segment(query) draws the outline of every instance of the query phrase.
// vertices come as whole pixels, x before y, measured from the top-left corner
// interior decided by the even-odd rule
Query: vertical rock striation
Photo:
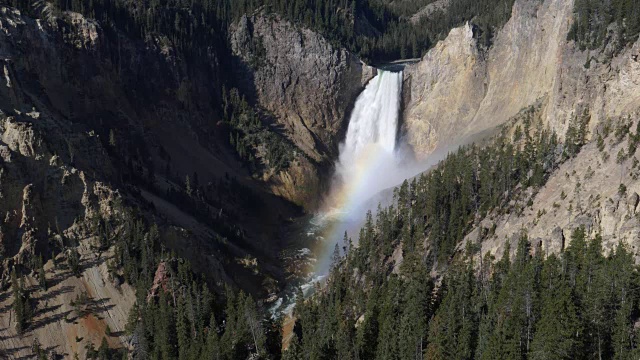
[[[346,129],[347,113],[363,87],[375,74],[375,70],[365,64],[344,48],[335,47],[320,35],[310,30],[297,27],[275,15],[269,15],[259,12],[251,16],[244,16],[231,27],[231,44],[235,59],[235,71],[246,93],[253,94],[253,101],[274,115],[276,122],[284,127],[286,133],[299,148],[314,161],[323,162],[336,155],[340,133]]]
[[[330,164],[337,157],[339,142],[346,130],[350,108],[366,83],[375,76],[377,70],[366,65],[353,54],[330,43],[320,35],[310,30],[299,27],[275,15],[260,11],[250,16],[244,16],[230,28],[230,41],[234,57],[234,71],[239,85],[251,102],[259,107],[272,118],[274,127],[280,129],[300,150],[290,168],[275,174],[265,174],[265,179],[271,186],[272,191],[310,210],[316,209],[325,185],[323,181],[329,178]]]
[[[640,86],[639,42],[614,56],[608,48],[598,52],[580,51],[573,42],[567,40],[567,34],[573,22],[574,1],[556,0],[517,0],[513,7],[511,19],[495,36],[493,45],[488,49],[479,50],[470,25],[452,30],[448,37],[427,53],[420,62],[407,68],[405,74],[404,129],[418,156],[424,158],[437,148],[459,142],[502,124],[523,109],[544,99],[543,119],[545,124],[563,136],[571,120],[588,110],[591,115],[590,129],[594,130],[602,121],[632,111],[640,106]]]

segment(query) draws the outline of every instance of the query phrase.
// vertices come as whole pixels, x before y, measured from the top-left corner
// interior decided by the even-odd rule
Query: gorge
[[[148,0],[5,0],[0,4],[0,358],[257,359],[502,359],[597,358],[637,358],[640,354],[640,253],[640,2],[624,0],[291,0]],[[411,56],[414,61],[379,65]],[[292,314],[283,324],[279,313]]]
[[[301,244],[310,244],[312,249],[301,249],[310,257],[308,267],[303,275],[302,291],[308,295],[317,282],[325,278],[330,269],[334,248],[345,249],[349,245],[343,242],[345,233],[353,235],[362,225],[366,212],[370,210],[367,206],[371,204],[370,200],[381,192],[402,182],[406,173],[403,163],[411,160],[411,155],[398,144],[400,140],[398,134],[403,73],[378,70],[376,75],[367,85],[356,101],[350,117],[344,143],[340,145],[340,154],[336,162],[332,185],[319,212],[310,219],[308,225],[302,225],[303,230],[292,235],[306,238]],[[289,314],[295,301],[295,282],[293,289],[289,286],[289,292],[285,293],[286,301],[278,300],[274,311],[280,309]]]

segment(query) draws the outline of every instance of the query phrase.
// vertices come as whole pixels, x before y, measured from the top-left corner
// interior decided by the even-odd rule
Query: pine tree
[[[584,264],[579,273],[576,288],[579,299],[583,321],[585,343],[587,354],[594,357],[602,358],[608,352],[609,344],[609,334],[607,322],[611,316],[606,305],[609,303],[610,295],[608,291],[610,281],[606,278],[605,269],[605,259],[603,255],[603,251],[601,238],[599,236],[592,240],[589,244],[585,255]]]
[[[114,148],[115,148],[117,144],[116,139],[115,133],[113,129],[110,129],[109,134],[109,145]]]
[[[185,193],[190,197],[192,196],[193,192],[189,175],[186,175],[185,180]]]
[[[475,304],[477,300],[476,280],[473,274],[473,265],[471,261],[469,264],[462,263],[454,265],[450,270],[450,274],[443,286],[445,295],[430,326],[429,333],[429,346],[427,350],[427,358],[450,359],[472,359],[479,327],[477,308]]]
[[[176,333],[178,349],[178,360],[187,360],[188,351],[191,337],[189,333],[189,326],[187,316],[186,314],[185,301],[183,296],[179,296],[178,299],[176,313]]]
[[[44,291],[48,290],[47,289],[46,274],[44,267],[42,255],[41,254],[38,258],[38,277],[40,288]]]
[[[206,343],[203,351],[204,351],[202,358],[205,359],[213,359],[217,360],[220,359],[220,355],[219,338],[216,319],[213,313],[209,321],[209,325],[207,329]]]
[[[356,338],[356,345],[359,356],[362,359],[373,359],[375,356],[375,352],[377,345],[377,341],[379,329],[379,319],[378,300],[379,294],[377,289],[373,289],[367,300],[366,310],[363,316],[363,320],[358,327]]]
[[[376,350],[377,355],[376,358],[388,360],[400,359],[399,338],[401,335],[398,331],[400,324],[399,316],[401,303],[401,283],[397,278],[393,277],[387,283],[387,288],[382,293],[386,295],[381,299],[382,303],[380,313],[380,329],[377,342],[378,346]]]
[[[608,273],[610,280],[613,285],[613,297],[612,302],[615,309],[614,320],[612,325],[612,343],[614,359],[628,359],[636,357],[633,353],[638,344],[636,335],[634,329],[634,323],[633,319],[634,307],[637,306],[640,295],[638,289],[639,281],[637,269],[633,256],[626,248],[624,244],[619,243],[615,251],[611,256],[608,266]]]
[[[177,356],[176,352],[177,342],[175,338],[176,328],[176,321],[174,312],[169,303],[168,293],[161,291],[158,303],[157,311],[153,311],[156,317],[153,321],[155,325],[155,329],[152,334],[152,338],[154,347],[154,358],[166,360],[173,359]],[[150,309],[156,309],[155,307]]]
[[[109,348],[107,341],[105,337],[103,337],[101,343],[101,344],[97,352],[97,359],[102,360],[110,360],[111,358]]]
[[[72,248],[68,250],[67,259],[67,264],[72,273],[77,277],[81,277],[82,271],[80,264],[80,256],[76,248],[72,246]]]
[[[36,337],[32,345],[32,352],[36,357],[37,360],[47,360],[47,356],[46,352],[41,346],[41,345]]]
[[[283,360],[301,360],[305,359],[303,353],[302,346],[298,337],[294,335],[290,342],[289,346],[287,350],[283,352]]]
[[[244,304],[242,304],[244,321],[247,327],[247,332],[251,334],[250,340],[256,355],[260,357],[265,356],[265,338],[264,333],[256,305],[251,296],[246,296],[245,299]]]
[[[275,358],[280,358],[282,355],[282,349],[283,337],[282,333],[283,319],[282,314],[276,318],[269,316],[264,321],[265,334],[266,342],[265,340],[266,353],[269,354]]]
[[[30,294],[23,286],[22,278],[18,276],[14,268],[11,274],[12,291],[14,299],[12,306],[16,316],[16,327],[18,334],[23,334],[27,328],[32,315],[32,310],[30,302]]]
[[[553,254],[545,261],[542,273],[543,294],[541,315],[528,357],[534,360],[541,359],[572,359],[576,358],[579,342],[576,338],[577,334],[581,333],[577,310],[573,302],[572,291],[562,272],[562,262]]]
[[[340,263],[341,259],[339,244],[337,243],[336,242],[331,258],[331,270],[336,270]]]
[[[524,359],[529,341],[527,337],[527,325],[529,321],[527,308],[531,299],[529,290],[535,280],[527,277],[527,268],[531,263],[530,248],[526,234],[522,234],[519,241],[515,259],[506,278],[496,302],[497,317],[502,320],[497,322],[492,334],[489,338],[487,346],[482,355],[482,359]]]

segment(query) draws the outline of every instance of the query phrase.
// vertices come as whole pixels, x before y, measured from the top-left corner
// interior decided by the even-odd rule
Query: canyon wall
[[[600,51],[580,51],[573,42],[566,39],[573,21],[573,1],[557,0],[517,0],[514,5],[511,19],[495,36],[493,45],[488,49],[479,49],[472,27],[468,25],[452,30],[448,37],[427,53],[419,63],[407,67],[405,74],[404,129],[408,140],[420,158],[426,157],[439,147],[446,147],[452,139],[462,142],[504,123],[524,108],[539,102],[545,103],[543,114],[545,123],[562,137],[572,119],[588,110],[592,117],[589,126],[592,131],[605,119],[627,113],[640,107],[638,44],[613,55],[611,48]]]
[[[570,125],[578,119],[588,120],[588,137],[593,140],[607,127],[612,128],[630,122],[633,131],[640,112],[640,40],[618,51],[611,44],[602,49],[581,51],[567,36],[574,19],[574,1],[558,0],[516,0],[511,19],[495,36],[493,45],[488,49],[479,48],[470,25],[452,30],[447,38],[432,49],[416,64],[406,67],[405,76],[403,125],[406,138],[418,157],[424,159],[438,149],[469,142],[491,134],[495,129],[517,118],[521,110],[528,107],[536,109],[536,122],[556,133],[562,142]],[[534,244],[549,253],[562,251],[570,241],[571,231],[580,226],[585,226],[590,236],[602,235],[606,249],[611,251],[621,240],[632,249],[639,249],[637,208],[639,188],[636,153],[627,154],[627,138],[633,135],[626,129],[619,139],[605,138],[600,150],[594,140],[578,154],[556,169],[546,185],[530,194],[514,195],[509,207],[517,210],[495,212],[478,221],[460,249],[468,242],[478,243],[482,254],[488,252],[499,258],[508,242],[514,252],[522,231],[526,231]]]
[[[276,174],[265,174],[265,179],[271,186],[272,191],[287,198],[311,211],[315,210],[327,185],[322,181],[329,178],[333,161],[337,157],[339,142],[344,136],[348,123],[348,115],[355,100],[369,80],[375,76],[376,70],[365,64],[353,54],[328,42],[324,37],[308,29],[298,27],[276,15],[260,11],[250,16],[244,15],[230,30],[230,41],[233,54],[233,67],[238,86],[249,96],[249,101],[261,108],[273,122],[272,126],[280,131],[301,150],[290,168]]]

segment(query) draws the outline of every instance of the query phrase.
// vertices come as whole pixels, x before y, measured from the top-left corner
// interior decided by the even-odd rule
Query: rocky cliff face
[[[267,175],[267,179],[273,184],[272,190],[310,209],[315,209],[323,185],[320,180],[328,174],[328,167],[337,155],[339,141],[346,130],[350,108],[366,83],[375,75],[375,70],[361,62],[356,56],[341,48],[335,47],[318,34],[310,30],[299,28],[275,15],[269,15],[259,12],[251,16],[244,16],[230,29],[230,40],[234,57],[235,74],[243,91],[251,96],[251,101],[259,106],[275,120],[274,127],[281,128],[285,134],[301,151],[291,169],[282,173]]]
[[[573,21],[574,1],[556,0],[516,0],[511,19],[495,36],[493,47],[479,51],[472,28],[468,25],[451,31],[448,37],[427,53],[419,63],[407,67],[405,74],[404,101],[404,131],[418,158],[426,158],[437,149],[474,140],[517,116],[521,109],[531,106],[537,109],[536,116],[543,126],[555,131],[561,139],[577,118],[588,120],[589,136],[593,139],[607,127],[616,126],[637,119],[640,108],[640,40],[618,53],[608,48],[592,51],[580,51],[573,42],[567,41],[567,34]],[[628,129],[623,131],[621,139],[606,138],[601,151],[594,141],[556,170],[546,186],[534,193],[525,194],[511,202],[512,211],[495,213],[482,220],[466,240],[480,245],[483,253],[489,252],[499,257],[509,241],[513,250],[522,231],[526,230],[533,241],[547,252],[559,252],[569,243],[572,229],[584,225],[591,236],[602,234],[606,248],[611,249],[621,240],[634,249],[638,248],[638,195],[637,153],[626,154]]]
[[[198,66],[187,66],[185,57],[163,37],[135,40],[116,32],[107,33],[96,22],[74,13],[65,13],[45,19],[32,19],[11,8],[0,7],[0,213],[0,288],[6,289],[10,271],[15,265],[18,269],[33,268],[33,262],[42,254],[47,261],[53,251],[57,254],[69,247],[86,247],[96,233],[91,224],[97,219],[117,221],[122,204],[141,209],[140,216],[158,223],[163,230],[164,244],[192,261],[195,269],[208,271],[213,282],[236,282],[244,285],[261,284],[261,279],[282,277],[282,271],[276,266],[279,245],[278,236],[283,218],[295,216],[297,209],[268,192],[259,182],[250,179],[231,151],[222,146],[228,135],[216,121],[216,86],[208,86],[218,81],[217,58],[214,52]],[[89,260],[91,252],[81,252],[81,261],[89,272],[106,265],[104,261],[97,264]],[[256,251],[259,262],[250,268],[243,265],[241,260]],[[184,196],[187,176],[191,178],[190,195]],[[218,242],[221,233],[225,234],[226,243]],[[237,220],[240,216],[248,221],[242,224]],[[255,286],[248,291],[262,291]],[[131,299],[120,302],[130,305]]]
[[[24,18],[16,11],[2,7],[0,40],[4,78],[0,85],[0,169],[0,247],[3,251],[3,258],[16,261],[3,263],[7,267],[0,275],[6,282],[9,266],[14,264],[28,264],[36,253],[50,253],[50,241],[54,241],[55,235],[78,239],[88,235],[83,227],[83,222],[98,215],[107,219],[114,215],[111,204],[119,198],[118,192],[100,180],[114,175],[114,167],[97,135],[93,132],[77,131],[70,122],[61,121],[41,102],[47,99],[34,100],[34,94],[23,84],[26,67],[35,67],[45,63],[44,52],[48,34],[29,31],[29,26],[37,25]],[[72,42],[78,46],[83,46],[95,40],[95,24],[86,21],[82,24],[76,16],[74,24],[83,29]],[[40,83],[44,86],[56,85],[55,74],[49,74],[49,83]],[[55,67],[55,53],[52,48],[47,61]],[[23,55],[24,46],[30,46],[33,57]],[[41,56],[40,63],[32,63]]]
[[[115,347],[125,338],[121,332],[134,297],[132,289],[109,278],[106,258],[97,255],[96,221],[116,223],[124,216],[124,205],[140,209],[139,216],[159,224],[162,244],[190,260],[195,271],[206,271],[212,284],[236,283],[249,292],[265,295],[278,291],[279,281],[285,277],[279,256],[285,244],[281,236],[284,219],[300,215],[299,209],[280,197],[311,208],[319,198],[323,175],[328,175],[330,161],[337,153],[337,141],[345,127],[350,105],[374,72],[350,53],[329,44],[320,36],[275,18],[257,15],[243,20],[232,32],[238,76],[246,77],[243,83],[267,120],[272,119],[274,129],[283,133],[299,148],[294,161],[286,171],[265,174],[265,179],[253,179],[228,145],[229,131],[220,118],[221,78],[218,56],[213,48],[195,62],[160,35],[137,40],[75,13],[65,12],[34,20],[8,7],[0,7],[0,292],[0,303],[10,302],[7,284],[11,268],[23,269],[27,283],[37,283],[35,273],[27,274],[40,254],[46,262],[53,251],[64,262],[66,250],[78,248],[82,272],[78,279],[49,262],[45,267],[53,294],[35,292],[36,324],[25,338],[16,337],[13,320],[3,321],[2,346],[16,356],[29,355],[31,342],[37,337],[45,346],[61,345],[60,352],[84,354],[86,342],[99,343],[108,326],[118,334],[107,339]],[[62,323],[72,311],[66,303],[85,291],[105,308],[94,318]]]
[[[573,21],[573,1],[553,0],[517,0],[514,5],[511,20],[495,35],[493,47],[486,51],[479,51],[470,26],[452,30],[448,38],[427,53],[421,62],[406,69],[404,126],[410,143],[420,157],[426,157],[439,146],[446,146],[450,139],[464,139],[504,123],[522,109],[546,98],[546,104],[543,114],[545,123],[560,135],[564,134],[571,120],[588,109],[592,117],[589,128],[594,129],[605,119],[631,111],[639,106],[637,73],[638,43],[612,58],[608,48],[596,53],[579,51],[572,42],[567,42],[567,34]]]
[[[112,346],[120,346],[128,312],[135,298],[134,290],[127,285],[112,281],[107,274],[107,260],[111,255],[101,257],[96,254],[97,239],[91,225],[94,219],[114,220],[122,216],[119,205],[126,198],[110,182],[118,177],[116,167],[99,135],[88,125],[70,120],[80,118],[89,100],[74,95],[96,86],[106,85],[107,81],[91,76],[85,79],[84,87],[73,88],[73,77],[64,63],[78,61],[65,57],[75,53],[79,57],[100,47],[100,30],[97,24],[74,14],[67,14],[58,22],[47,23],[26,18],[15,10],[2,7],[0,11],[0,68],[3,76],[0,87],[0,288],[3,308],[13,316],[3,316],[2,325],[1,355],[8,357],[31,356],[30,345],[37,339],[43,347],[68,356],[78,353],[82,356],[88,343],[98,344],[109,327],[115,335],[108,340]],[[58,263],[65,260],[61,250],[77,247],[83,272],[80,277],[71,276],[67,270],[55,267],[51,260],[45,266],[50,291],[33,291],[33,317],[29,333],[22,336],[16,335],[15,316],[10,309],[13,299],[7,287],[11,269],[33,268],[34,261],[42,254],[46,260],[53,252],[58,254]],[[86,317],[77,316],[71,304],[80,293],[88,293],[96,312]],[[28,288],[39,288],[34,275],[24,277]],[[65,33],[58,32],[58,26],[67,26]]]
[[[467,26],[452,30],[446,40],[439,43],[417,64],[408,66],[405,70],[405,82],[403,91],[404,103],[404,126],[408,141],[419,157],[424,157],[433,152],[442,139],[450,139],[452,135],[460,134],[462,129],[472,121],[481,103],[486,90],[486,69],[483,65],[483,60],[476,46],[471,26]]]
[[[510,244],[513,254],[522,231],[526,232],[534,247],[539,247],[546,254],[562,252],[570,243],[573,229],[584,226],[589,237],[601,236],[605,251],[610,252],[621,242],[627,245],[639,261],[637,251],[640,246],[640,182],[639,151],[629,145],[634,141],[640,111],[635,111],[628,115],[608,120],[609,131],[601,127],[597,130],[603,137],[602,144],[594,141],[583,147],[579,154],[561,165],[542,188],[524,193],[516,193],[508,206],[509,212],[501,209],[478,221],[478,227],[467,236],[460,247],[461,252],[467,242],[480,245],[481,254],[490,253],[498,258],[503,254],[506,245]]]
[[[266,110],[274,115],[278,124],[284,127],[287,133],[298,147],[313,160],[319,162],[331,159],[337,154],[339,135],[346,127],[349,108],[366,83],[375,75],[375,70],[361,62],[357,57],[344,49],[335,47],[318,34],[307,29],[301,29],[275,15],[259,13],[252,16],[243,16],[240,21],[231,28],[231,45],[237,61],[235,68],[247,93],[254,94],[256,102]]]

